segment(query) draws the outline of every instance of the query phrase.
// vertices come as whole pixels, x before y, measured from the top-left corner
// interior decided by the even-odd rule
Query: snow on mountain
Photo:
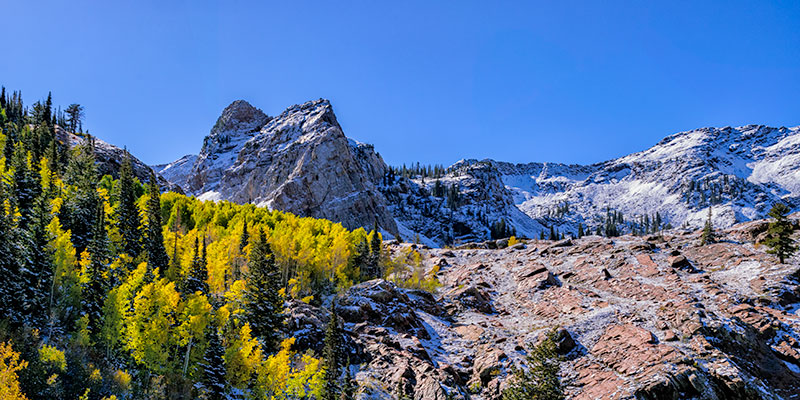
[[[192,171],[192,169],[198,157],[197,155],[186,155],[171,163],[166,164],[154,165],[153,169],[157,171],[162,176],[169,181],[181,187],[187,187],[188,179]]]
[[[735,128],[705,128],[673,134],[646,150],[592,165],[545,163],[515,164],[490,160],[462,160],[451,166],[440,177],[396,176],[371,146],[345,137],[327,99],[292,106],[273,119],[244,101],[237,101],[226,108],[204,143],[200,155],[185,157],[157,168],[164,177],[202,199],[247,202],[310,216],[328,218],[352,227],[377,225],[386,232],[397,233],[404,239],[435,245],[457,241],[484,240],[492,236],[492,230],[505,225],[507,231],[494,236],[510,233],[533,238],[552,229],[575,235],[580,223],[588,234],[605,229],[610,214],[619,232],[645,232],[672,226],[695,228],[703,226],[710,206],[715,227],[763,217],[774,202],[783,201],[796,209],[800,203],[800,128],[774,128],[752,125]]]

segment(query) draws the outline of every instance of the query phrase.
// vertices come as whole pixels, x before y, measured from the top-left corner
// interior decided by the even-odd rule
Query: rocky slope
[[[119,169],[125,157],[130,157],[134,176],[139,179],[142,183],[147,183],[150,179],[151,167],[147,165],[143,162],[123,149],[108,143],[96,137],[92,137],[97,168],[100,175],[110,175],[118,179]],[[56,139],[61,143],[71,148],[83,143],[89,138],[85,136],[80,136],[69,132],[56,125]],[[160,174],[156,173],[159,184],[164,190],[170,190],[182,193],[181,187],[165,179]]]
[[[502,249],[488,249],[485,243],[458,249],[421,249],[427,268],[440,267],[438,277],[442,285],[434,294],[401,288],[382,280],[364,282],[337,296],[336,311],[344,321],[352,370],[358,382],[360,399],[389,399],[404,395],[417,399],[499,399],[513,365],[521,362],[528,347],[553,327],[559,327],[559,351],[563,356],[560,378],[569,399],[800,399],[800,293],[798,263],[779,264],[753,241],[767,228],[764,221],[753,221],[719,232],[722,242],[700,247],[699,232],[675,231],[647,237],[622,236],[613,240],[596,236],[558,242],[531,241]],[[299,302],[290,305],[289,327],[302,346],[315,347],[321,340],[328,316],[327,307],[316,308]],[[398,253],[410,245],[391,245],[391,252]],[[504,240],[491,245],[503,248]]]

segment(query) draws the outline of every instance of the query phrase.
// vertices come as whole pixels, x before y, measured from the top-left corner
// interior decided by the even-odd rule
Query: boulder
[[[429,339],[428,334],[413,308],[412,303],[405,291],[396,287],[393,283],[378,279],[361,283],[350,288],[344,293],[337,296],[336,311],[344,321],[352,323],[368,322],[375,325],[390,327],[402,333],[408,333],[423,339]]]
[[[489,295],[485,293],[483,289],[471,285],[454,288],[443,296],[445,299],[456,307],[457,311],[462,311],[468,309],[473,309],[486,314],[490,314],[495,312],[495,308],[493,306]]]

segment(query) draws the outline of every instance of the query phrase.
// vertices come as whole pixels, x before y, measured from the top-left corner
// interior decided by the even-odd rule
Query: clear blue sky
[[[800,125],[800,1],[674,1],[422,2],[258,1],[2,1],[0,31],[5,43],[0,69],[0,85],[22,90],[28,104],[43,98],[52,89],[56,104],[82,103],[86,109],[86,129],[112,143],[126,146],[147,163],[166,162],[197,151],[224,106],[241,97],[274,116],[290,105],[322,97],[330,99],[347,136],[373,144],[390,164],[416,161],[449,164],[462,158],[492,158],[516,162],[547,161],[586,163],[600,161],[647,148],[670,133],[705,126],[760,124],[791,126]]]

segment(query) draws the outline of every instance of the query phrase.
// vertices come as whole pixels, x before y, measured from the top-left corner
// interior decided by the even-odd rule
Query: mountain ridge
[[[510,228],[508,232],[532,238],[554,230],[576,236],[580,226],[593,233],[604,229],[611,212],[618,232],[644,233],[669,227],[701,227],[711,206],[714,225],[724,227],[764,216],[770,204],[783,200],[796,210],[800,202],[800,127],[768,127],[760,124],[718,128],[708,127],[670,134],[648,149],[589,165],[545,162],[514,163],[492,160],[463,159],[450,166],[442,176],[427,177],[420,174],[398,177],[371,146],[346,138],[328,100],[321,99],[292,106],[273,119],[241,99],[226,107],[196,159],[188,155],[172,163],[155,167],[166,179],[203,199],[222,199],[255,204],[311,216],[329,217],[350,227],[381,228],[385,233],[434,245],[493,238],[493,227],[501,222]],[[225,124],[227,137],[235,138],[228,147],[207,145],[219,142],[219,121],[233,121],[231,110],[245,110],[246,124]],[[310,156],[323,147],[348,156],[344,159],[318,161]],[[352,216],[336,203],[355,196],[365,200]],[[455,187],[457,202],[447,201],[436,186]],[[349,181],[346,187],[313,184],[323,170],[326,182]],[[274,182],[266,182],[258,173],[272,175]],[[348,168],[331,168],[340,162]],[[659,220],[655,228],[650,219]]]

